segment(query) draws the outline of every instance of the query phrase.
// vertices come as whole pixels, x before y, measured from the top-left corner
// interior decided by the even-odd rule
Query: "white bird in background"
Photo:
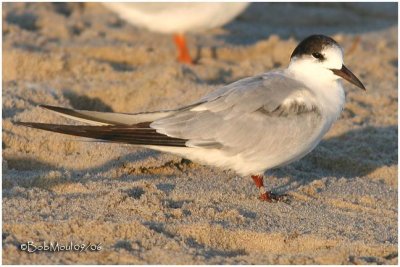
[[[211,2],[205,3],[121,3],[109,2],[111,3],[102,3],[105,7],[118,14],[121,18],[134,25],[145,28],[151,31],[166,34],[173,34],[175,43],[178,49],[178,61],[190,64],[193,62],[190,56],[185,40],[184,33],[202,31],[221,26],[229,22],[242,12],[246,8],[249,3],[213,3]]]
[[[225,169],[231,169],[244,176],[251,175],[261,192],[260,199],[267,201],[281,200],[282,196],[266,191],[263,185],[263,175],[266,170],[288,164],[303,157],[314,149],[339,116],[345,101],[344,89],[339,78],[343,78],[355,85],[365,90],[363,85],[356,76],[343,65],[343,53],[341,48],[332,38],[321,35],[313,35],[302,41],[293,51],[288,68],[284,70],[269,72],[240,80],[225,86],[194,103],[179,109],[135,114],[119,113],[109,113],[69,109],[50,106],[41,106],[72,119],[91,124],[91,126],[80,126],[19,122],[20,125],[67,134],[135,145],[166,152],[170,152],[195,161]]]

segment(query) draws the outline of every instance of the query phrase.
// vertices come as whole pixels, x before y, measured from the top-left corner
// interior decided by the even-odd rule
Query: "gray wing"
[[[220,148],[237,153],[244,148],[256,145],[263,140],[269,139],[265,142],[285,142],[285,140],[275,133],[291,131],[291,134],[299,133],[308,135],[312,134],[310,129],[314,129],[319,117],[319,113],[313,93],[302,84],[286,76],[280,72],[274,72],[240,80],[206,96],[197,103],[189,108],[180,110],[172,115],[153,122],[149,125],[160,133],[177,138],[188,139],[186,145],[196,147]]]

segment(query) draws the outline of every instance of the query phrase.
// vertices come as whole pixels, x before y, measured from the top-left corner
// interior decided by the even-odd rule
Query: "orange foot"
[[[273,192],[267,191],[265,189],[263,183],[263,176],[259,175],[253,175],[251,176],[255,184],[260,191],[260,195],[259,199],[262,201],[271,202],[284,202],[288,203],[289,201],[289,196],[285,194],[280,195],[272,193]]]
[[[193,64],[193,62],[190,56],[189,51],[187,47],[185,38],[183,34],[174,34],[174,40],[178,50],[179,55],[178,56],[178,61],[182,63],[189,64]]]

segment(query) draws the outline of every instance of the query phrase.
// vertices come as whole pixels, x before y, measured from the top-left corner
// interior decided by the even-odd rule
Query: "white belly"
[[[197,31],[209,29],[223,25],[230,21],[247,7],[248,3],[114,3],[103,3],[104,6],[115,12],[122,18],[132,24],[155,32],[166,33],[181,33],[191,31]]]

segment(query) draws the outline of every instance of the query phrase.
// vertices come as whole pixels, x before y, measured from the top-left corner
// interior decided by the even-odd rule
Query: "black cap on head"
[[[295,57],[299,57],[303,55],[305,55],[320,54],[323,48],[327,46],[339,46],[339,45],[336,41],[329,37],[324,35],[311,35],[298,44],[298,45],[293,52],[291,56],[291,58]]]

